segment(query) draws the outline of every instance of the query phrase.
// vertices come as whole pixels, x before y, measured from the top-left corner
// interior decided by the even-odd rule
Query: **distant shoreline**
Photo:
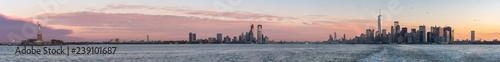
[[[334,44],[318,43],[312,43],[314,44],[309,44],[310,45],[500,45],[500,44],[350,44],[340,43]],[[60,44],[63,45],[142,45],[147,44],[164,45],[198,45],[196,44],[163,44],[147,43],[101,43],[97,44]],[[56,46],[54,45],[14,45],[4,44],[0,44],[0,45],[19,46]],[[300,44],[298,43],[274,43],[277,44]],[[217,44],[213,44],[211,45],[215,45]],[[266,44],[262,44],[260,45],[264,45]],[[271,45],[273,44],[269,44],[267,45]],[[308,45],[308,44],[304,44],[304,45]],[[223,44],[225,44],[224,42]]]

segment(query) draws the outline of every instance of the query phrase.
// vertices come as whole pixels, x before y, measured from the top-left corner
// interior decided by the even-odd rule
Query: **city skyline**
[[[379,1],[363,0],[365,2],[361,2],[346,0],[317,0],[307,1],[283,0],[271,1],[227,0],[205,0],[197,2],[190,0],[182,0],[156,1],[152,0],[139,3],[131,3],[132,1],[112,1],[90,2],[78,0],[64,1],[57,0],[39,1],[25,0],[21,1],[5,0],[0,3],[0,8],[10,8],[0,10],[0,14],[3,14],[2,22],[22,21],[26,23],[33,23],[38,21],[49,30],[69,31],[69,33],[58,34],[51,37],[71,41],[102,41],[117,38],[125,40],[144,40],[146,35],[152,40],[188,40],[186,33],[192,32],[196,33],[196,37],[203,38],[215,37],[215,33],[223,33],[222,37],[227,36],[237,36],[244,32],[248,31],[248,25],[253,24],[260,24],[264,25],[263,32],[273,40],[300,41],[323,41],[329,39],[329,34],[337,34],[341,36],[344,34],[347,39],[357,36],[369,29],[374,29],[375,32],[383,29],[389,30],[395,21],[400,21],[399,25],[406,27],[408,30],[414,28],[418,29],[421,24],[427,26],[425,30],[429,32],[431,26],[453,26],[455,39],[470,39],[471,35],[471,31],[475,31],[475,40],[491,40],[500,38],[500,30],[494,28],[500,28],[496,23],[500,23],[500,5],[500,1],[492,0],[486,0],[470,1],[466,0],[442,1],[425,0],[421,1],[409,0],[383,0]],[[0,41],[10,41],[8,37],[13,35],[8,35],[10,28],[1,28],[2,32]],[[19,35],[24,38],[34,37],[25,35],[24,33],[14,32],[14,34]],[[378,29],[378,16],[381,15],[381,29]],[[44,33],[44,38],[50,38],[51,34]],[[21,32],[22,28],[12,28]],[[13,5],[22,7],[24,8],[14,8]],[[6,25],[9,26],[24,26],[22,25]],[[254,35],[256,35],[257,31],[254,29]],[[283,5],[275,5],[281,3]]]

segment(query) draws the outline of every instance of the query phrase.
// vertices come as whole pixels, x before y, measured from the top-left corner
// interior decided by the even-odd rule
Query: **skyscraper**
[[[471,42],[474,42],[475,40],[475,31],[471,31]]]
[[[329,41],[331,43],[333,43],[333,38],[331,33],[329,36],[328,42]]]
[[[193,39],[193,35],[192,37],[193,33],[191,32],[189,33],[189,37],[188,41],[190,42],[194,41],[191,39]]]
[[[394,26],[399,26],[399,21],[394,21]]]
[[[436,37],[438,44],[444,43],[443,42],[444,38],[442,37],[444,36],[443,33],[444,29],[443,31],[442,27],[438,26],[440,27],[437,27],[437,34],[436,32],[437,38]]]
[[[224,37],[224,39],[223,43],[230,43],[231,39],[229,36],[225,36],[227,37]]]
[[[149,37],[149,35],[147,35],[147,42],[150,42]]]
[[[455,42],[454,39],[454,30],[452,29],[450,33],[450,36],[451,42]]]
[[[425,25],[420,25],[419,27],[418,36],[420,41],[419,42],[423,43],[427,42],[426,31]]]
[[[382,25],[381,16],[382,16],[380,11],[379,9],[378,22],[378,33],[380,33],[376,35],[382,34],[381,33]]]
[[[433,42],[433,37],[431,36],[433,36],[432,32],[426,32],[427,36],[426,34],[427,38],[426,36],[427,40],[427,43],[433,43],[434,41]],[[432,30],[432,29],[431,28],[431,30]]]
[[[448,42],[453,42],[453,40],[452,36],[453,38],[452,33],[452,28],[449,26],[445,26],[447,27],[443,27],[443,36],[444,40],[443,40],[446,45]]]
[[[344,43],[346,40],[346,34],[343,34],[343,39],[342,39]]]
[[[365,33],[367,38],[370,38],[371,35],[370,35],[372,31],[370,30],[372,29],[366,29]]]
[[[382,33],[380,34],[385,34],[383,35],[387,34],[387,33],[386,29],[382,29]]]
[[[410,37],[411,42],[409,43],[415,43],[419,42],[417,34],[418,31],[414,28],[411,28],[410,33],[409,37],[410,35],[409,39]]]
[[[263,43],[263,39],[261,38],[263,38],[262,31],[262,25],[260,23],[257,27],[257,43]]]
[[[431,34],[431,36],[427,39],[431,39],[430,40],[429,42],[434,43],[441,43],[441,39],[443,34],[442,31],[444,31],[440,28],[442,27],[435,26],[431,26],[431,32],[430,30]]]
[[[405,36],[406,34],[407,32],[408,34],[408,28],[404,27],[402,28],[401,29],[401,33],[400,31],[401,35],[401,36]]]
[[[366,34],[365,32],[366,36],[366,39],[362,39],[364,40],[368,40],[366,41],[362,41],[365,42],[371,42],[374,38],[374,28],[373,30],[371,29],[366,29]]]
[[[388,42],[393,43],[395,42],[396,32],[394,26],[391,26],[391,30],[390,41]]]
[[[222,42],[223,38],[222,40],[222,33],[217,33],[217,41],[218,43]]]
[[[395,33],[399,33],[400,31],[399,21],[394,21]]]
[[[400,36],[401,36],[403,41],[401,42],[406,43],[407,43],[408,39],[406,38],[408,37],[407,34],[407,29],[408,28],[404,27],[401,29]]]
[[[334,41],[337,41],[337,36],[335,31],[334,34]]]
[[[400,36],[400,30],[399,21],[394,21],[394,32],[392,33],[393,35],[393,42],[399,42],[399,40],[398,40]]]
[[[239,39],[235,36],[234,35],[232,42],[237,42],[238,40]]]
[[[192,36],[192,41],[196,41],[196,33],[193,33]]]
[[[264,43],[271,43],[269,41],[269,37],[267,36],[265,36],[264,39]]]
[[[249,32],[245,32],[245,36],[244,41],[247,42],[251,42],[251,38],[250,40],[251,36]]]
[[[239,37],[239,42],[242,42],[247,40],[245,39],[246,37],[245,33],[241,33],[241,35]]]
[[[251,28],[247,36],[247,41],[251,42],[256,43],[255,38],[253,32],[254,26],[255,25],[251,24]]]
[[[374,39],[375,35],[377,32],[376,33],[374,29],[372,29],[369,35],[370,35],[370,41]]]

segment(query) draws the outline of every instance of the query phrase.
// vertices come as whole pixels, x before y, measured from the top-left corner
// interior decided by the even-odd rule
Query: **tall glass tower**
[[[257,43],[264,43],[262,37],[263,39],[262,29],[262,25],[260,23],[257,27],[257,35],[258,39],[257,37]]]
[[[380,11],[379,9],[378,22],[378,33],[381,34],[382,32],[381,28],[382,30],[382,28],[381,24],[382,26],[381,16],[382,16]],[[378,35],[378,34],[377,33],[377,35]]]
[[[474,42],[475,40],[475,31],[471,31],[471,42]]]

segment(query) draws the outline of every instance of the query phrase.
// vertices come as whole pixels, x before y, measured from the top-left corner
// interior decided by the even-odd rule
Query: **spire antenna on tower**
[[[379,15],[381,15],[381,9],[379,9]]]

